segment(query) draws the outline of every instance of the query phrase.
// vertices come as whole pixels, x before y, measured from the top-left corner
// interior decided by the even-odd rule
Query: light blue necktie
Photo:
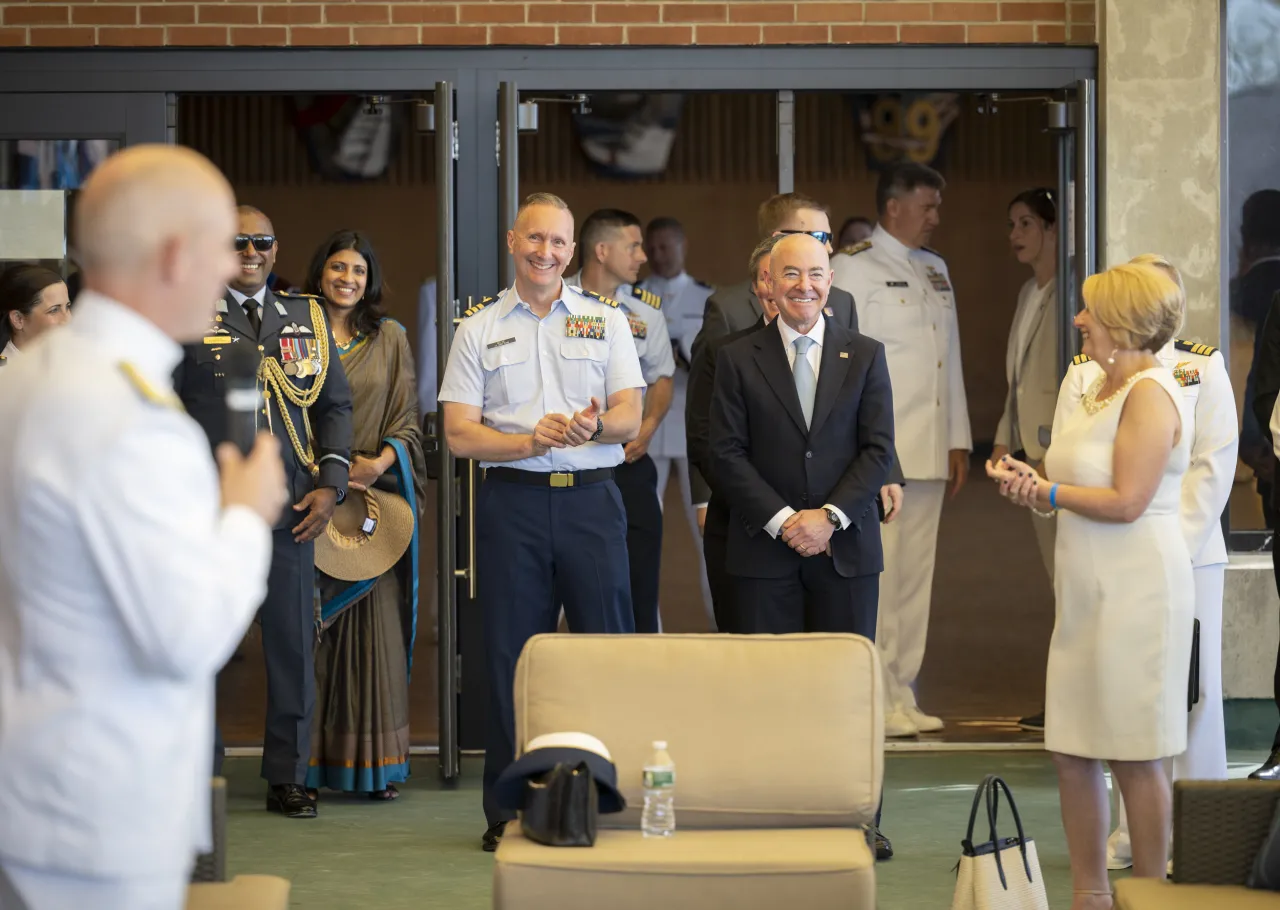
[[[816,376],[806,354],[815,341],[811,338],[803,335],[796,338],[793,344],[796,350],[793,371],[797,392],[807,428],[811,424],[816,392]]]

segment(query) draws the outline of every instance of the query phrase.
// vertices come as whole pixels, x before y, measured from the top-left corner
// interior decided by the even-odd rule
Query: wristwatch
[[[591,436],[589,441],[595,441],[602,435],[604,428],[602,418],[598,416],[597,419],[597,427],[595,431]]]
[[[829,521],[837,530],[842,529],[842,524],[834,509],[823,507]]]

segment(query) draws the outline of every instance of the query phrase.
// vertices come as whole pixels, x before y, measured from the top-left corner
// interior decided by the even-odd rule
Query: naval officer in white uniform
[[[877,640],[884,668],[886,696],[886,736],[901,737],[942,730],[943,721],[920,710],[913,688],[923,661],[927,634],[939,522],[945,493],[955,495],[966,480],[972,441],[963,379],[955,297],[943,258],[924,247],[938,224],[944,178],[924,165],[903,162],[881,173],[877,188],[878,223],[870,238],[833,256],[834,285],[852,294],[861,332],[884,345],[892,383],[895,439],[908,494],[898,520],[882,527],[885,566],[881,578]]]
[[[1235,399],[1224,358],[1215,347],[1176,339],[1159,351],[1156,358],[1173,372],[1194,417],[1190,464],[1182,481],[1181,522],[1192,559],[1195,590],[1195,617],[1199,623],[1199,699],[1189,714],[1186,752],[1172,759],[1170,770],[1173,780],[1223,780],[1227,774],[1221,671],[1222,607],[1225,569],[1228,557],[1221,521],[1234,480],[1239,438]],[[1062,385],[1054,424],[1078,405],[1086,390],[1102,371],[1100,366],[1082,355],[1075,358]],[[1133,865],[1127,816],[1121,800],[1117,828],[1108,839],[1108,869],[1123,869]],[[1148,263],[1167,272],[1186,296],[1180,273],[1163,258],[1149,254],[1134,258],[1134,263]]]
[[[0,907],[27,910],[181,910],[195,853],[211,849],[210,784],[215,674],[233,652],[265,595],[271,552],[271,526],[286,501],[280,445],[265,436],[245,460],[230,445],[220,450],[221,482],[201,427],[181,409],[171,381],[185,343],[200,338],[213,316],[214,302],[234,270],[235,201],[229,184],[205,158],[178,146],[134,146],[105,161],[88,179],[75,215],[86,280],[76,305],[77,317],[0,374],[0,586]]]
[[[686,237],[682,224],[674,217],[658,217],[649,222],[645,232],[645,247],[650,273],[636,286],[662,300],[661,311],[665,318],[675,359],[675,368],[672,405],[648,446],[657,471],[657,489],[660,506],[664,503],[664,496],[670,476],[674,473],[679,484],[680,499],[698,556],[703,606],[711,628],[715,628],[710,591],[701,556],[702,532],[692,491],[704,485],[689,461],[684,419],[689,372],[692,361],[692,342],[701,328],[706,302],[714,288],[685,272]]]

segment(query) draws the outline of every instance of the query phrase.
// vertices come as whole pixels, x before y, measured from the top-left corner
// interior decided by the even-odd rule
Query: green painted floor
[[[224,768],[229,788],[229,873],[264,873],[284,876],[293,882],[291,907],[317,910],[454,908],[472,910],[490,907],[491,855],[481,852],[478,841],[484,828],[479,795],[480,760],[465,759],[462,785],[450,790],[439,785],[434,757],[415,758],[416,779],[403,786],[400,799],[389,805],[324,793],[317,820],[286,820],[265,811],[257,759],[228,759]],[[1046,753],[938,753],[887,755],[884,829],[894,842],[898,856],[877,868],[879,903],[881,910],[934,910],[950,906],[956,864],[974,787],[985,773],[999,773],[1010,784],[1028,833],[1035,839],[1052,907],[1067,907],[1070,902],[1069,870],[1052,763]],[[1232,752],[1232,776],[1243,776],[1265,757],[1265,752]]]

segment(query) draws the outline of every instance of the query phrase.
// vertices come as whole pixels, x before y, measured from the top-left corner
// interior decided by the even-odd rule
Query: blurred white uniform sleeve
[[[1220,352],[1215,352],[1204,361],[1206,375],[1202,379],[1195,407],[1195,422],[1190,463],[1183,480],[1181,513],[1189,550],[1193,556],[1199,554],[1219,525],[1233,485],[1238,451],[1238,421],[1233,390],[1224,360]]]
[[[227,662],[265,597],[272,552],[271,529],[248,507],[221,508],[220,483],[204,437],[194,423],[171,412],[155,410],[91,461],[92,483],[78,485],[87,492],[75,505],[92,559],[142,663],[152,671],[177,678],[209,677]]]

